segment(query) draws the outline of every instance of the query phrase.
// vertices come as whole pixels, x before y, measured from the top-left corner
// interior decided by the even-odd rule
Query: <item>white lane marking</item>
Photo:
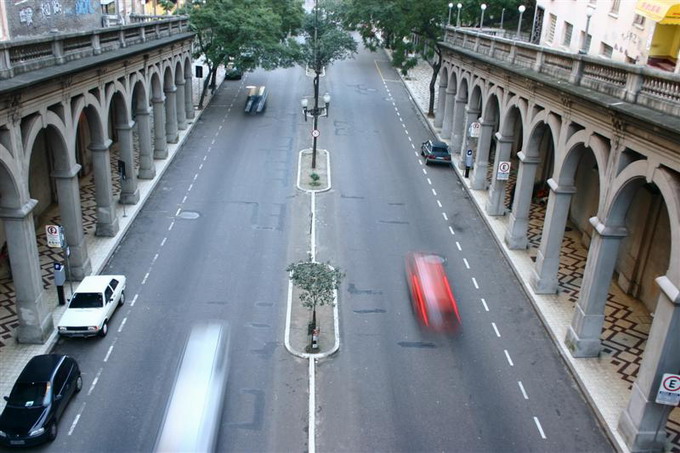
[[[448,221],[448,218],[445,212],[442,212],[442,217],[443,215],[444,220]]]
[[[426,175],[427,175],[427,170],[424,168],[422,168],[423,173]],[[422,163],[420,160],[419,163],[420,161],[422,165]]]
[[[199,170],[202,170],[203,166],[202,162],[199,166]]]
[[[162,247],[164,246],[167,240],[167,237],[164,237],[160,245]]]
[[[181,208],[178,208],[176,212],[175,216],[179,216],[181,212]]]
[[[315,238],[316,234],[316,224],[315,201],[315,192],[312,192],[311,197],[311,207],[310,207],[312,215],[311,224],[311,242],[310,246],[311,250],[310,253],[311,261],[315,261],[316,246],[316,242]]]
[[[192,190],[193,186],[193,184],[190,184],[187,190],[188,192]]]
[[[438,205],[438,207],[442,208],[443,207],[440,201],[438,200],[436,200],[436,201]]]
[[[155,263],[159,256],[159,255],[157,252],[152,260],[152,264]]]
[[[185,204],[188,196],[186,194],[183,198],[182,202],[180,203]]]
[[[211,145],[214,145],[216,141],[214,138],[211,143]]]
[[[315,359],[312,357],[309,358],[309,399],[308,412],[309,416],[308,423],[308,449],[309,453],[315,453],[315,413],[316,409],[315,404]]]
[[[118,333],[120,333],[123,329],[126,323],[127,319],[127,317],[125,317],[122,321],[120,327],[118,329]]]
[[[451,234],[454,235],[455,235],[455,233],[452,227],[450,226],[448,227]]]
[[[500,338],[501,336],[499,331],[495,323],[493,322],[491,323],[494,330],[497,336],[498,337]]]
[[[409,135],[408,138],[410,142],[412,142],[412,139],[409,134],[407,130],[407,135]],[[415,145],[414,147],[413,143],[411,143],[412,149],[413,147],[415,150]]]
[[[134,306],[135,302],[137,301],[138,295],[139,294],[135,294],[135,297],[134,295],[133,299],[130,304],[131,307]]]
[[[414,151],[414,153],[418,158],[419,154],[417,151]]]
[[[432,182],[430,178],[428,176],[427,180],[429,185],[432,185]]]
[[[172,230],[174,225],[174,221],[172,221],[169,226],[168,231],[171,231]]]
[[[81,413],[80,411],[76,416],[68,432],[68,436],[71,436],[80,418],[81,414]],[[83,404],[83,406],[80,410],[84,409],[85,404]]]
[[[437,196],[437,192],[436,191],[434,188],[431,188],[431,190],[434,196]]]
[[[110,346],[104,359],[104,362],[107,362],[112,352],[115,345],[115,341],[117,340],[114,340],[113,344]]]
[[[489,309],[486,302],[484,298],[481,298],[481,301],[484,307],[487,312],[489,311]]]
[[[476,289],[479,289],[479,287],[475,277],[472,277],[472,280],[474,285]]]
[[[462,249],[460,244],[457,240],[456,243],[456,245],[459,251],[462,251]]]
[[[545,439],[546,439],[546,437],[539,420],[537,417],[534,417],[534,420],[537,427],[542,438]]]
[[[196,173],[193,178],[193,179],[195,182],[198,177],[199,175],[200,174]]]
[[[147,272],[144,277],[141,283],[143,285],[145,284],[149,276],[149,272]]]
[[[221,131],[223,126],[221,124],[218,129],[220,131]]]
[[[206,154],[203,158],[203,161],[206,161],[208,156]]]
[[[100,368],[95,377],[88,391],[88,397],[92,393],[98,381],[100,376],[103,371],[103,368]]]
[[[521,381],[518,381],[518,384],[523,395],[524,399],[529,399],[527,394],[525,390]]]
[[[506,357],[510,365],[510,366],[514,366],[514,364],[512,360],[508,351],[506,350],[504,350]]]
[[[420,160],[418,160],[419,165],[423,166],[423,162]],[[424,171],[424,168],[423,169]]]
[[[467,269],[470,269],[470,266],[466,258],[463,259],[465,265]]]

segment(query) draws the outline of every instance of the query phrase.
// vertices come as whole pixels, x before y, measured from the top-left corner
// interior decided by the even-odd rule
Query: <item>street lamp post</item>
[[[463,6],[462,3],[457,3],[457,17],[456,26],[459,27],[460,27],[460,14],[462,6]]]
[[[450,2],[448,5],[448,18],[447,25],[450,25],[451,23],[451,15],[452,11],[453,3]]]
[[[594,12],[594,7],[589,4],[586,11],[587,20],[585,30],[584,38],[582,47],[579,51],[579,54],[587,54],[589,43],[588,36],[591,17],[593,16]]]
[[[523,5],[520,5],[518,8],[520,14],[518,24],[516,36],[516,40],[519,40],[521,26],[522,18],[523,14],[526,9],[527,8]]]
[[[487,7],[488,6],[484,3],[482,3],[481,5],[481,9],[480,28],[480,33],[481,31],[483,26],[484,14]]]

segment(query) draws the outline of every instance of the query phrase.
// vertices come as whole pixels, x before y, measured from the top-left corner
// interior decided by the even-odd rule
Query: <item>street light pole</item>
[[[527,8],[523,5],[520,5],[518,9],[520,14],[518,24],[516,36],[516,40],[519,40],[521,26],[522,18],[523,14],[526,9]]]
[[[488,6],[484,3],[482,3],[481,5],[481,9],[480,28],[480,33],[483,27],[483,23],[485,10],[487,7]]]
[[[594,12],[594,7],[589,4],[586,11],[587,19],[582,47],[579,51],[579,54],[587,54],[589,43],[588,37],[590,22],[592,16]]]
[[[460,27],[460,14],[462,6],[463,6],[462,3],[457,3],[457,10],[458,8],[457,15],[457,23],[456,21],[457,27]]]
[[[451,21],[451,15],[452,11],[453,3],[449,3],[448,6],[449,11],[448,12],[448,18],[447,25],[449,25],[450,27]]]

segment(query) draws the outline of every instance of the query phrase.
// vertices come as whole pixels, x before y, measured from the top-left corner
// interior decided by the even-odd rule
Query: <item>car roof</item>
[[[23,382],[45,382],[50,381],[53,374],[57,367],[67,356],[60,354],[47,354],[34,356],[26,365],[17,380]]]
[[[432,145],[433,147],[444,148],[448,148],[448,146],[445,142],[439,141],[432,141]]]
[[[86,276],[79,285],[76,291],[80,293],[95,292],[103,292],[106,288],[112,279],[114,278],[120,281],[123,276],[113,275],[99,275],[97,276]]]

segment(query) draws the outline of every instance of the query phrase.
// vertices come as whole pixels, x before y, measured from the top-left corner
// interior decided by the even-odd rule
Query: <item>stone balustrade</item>
[[[111,51],[137,44],[189,31],[188,18],[184,16],[154,16],[154,20],[143,20],[127,25],[97,29],[83,32],[65,33],[59,33],[37,38],[19,39],[0,43],[0,79],[9,79],[28,72]]]
[[[604,94],[615,97],[623,101],[673,115],[680,115],[680,75],[637,65],[615,62],[596,56],[569,53],[547,48],[537,45],[467,29],[448,27],[444,42],[454,47],[487,56],[495,61],[521,66],[541,74]]]

